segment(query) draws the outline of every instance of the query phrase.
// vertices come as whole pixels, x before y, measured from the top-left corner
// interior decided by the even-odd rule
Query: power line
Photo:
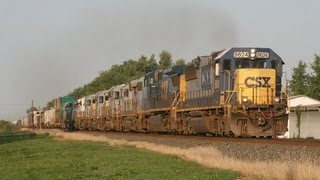
[[[0,105],[1,106],[30,106],[30,104],[26,104],[14,103],[9,103],[5,104],[3,103],[1,104]]]

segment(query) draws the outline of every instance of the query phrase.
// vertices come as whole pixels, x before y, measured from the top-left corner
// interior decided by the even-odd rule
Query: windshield
[[[241,60],[236,60],[235,63],[235,67],[236,69],[245,68],[268,68],[268,64],[267,61],[269,60],[251,60],[243,59]]]
[[[235,62],[236,66],[236,69],[243,68],[250,68],[250,62],[252,61],[248,60],[236,60]]]
[[[255,68],[267,68],[267,60],[254,60],[256,61],[252,61],[252,67]]]

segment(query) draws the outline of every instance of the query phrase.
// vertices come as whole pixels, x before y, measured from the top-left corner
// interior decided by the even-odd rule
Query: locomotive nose
[[[236,76],[235,87],[237,87],[238,100],[241,104],[245,103],[254,104],[273,104],[275,100],[273,100],[276,95],[276,84],[275,80],[276,72],[274,69],[256,69],[252,68],[250,69],[238,69],[236,72]]]

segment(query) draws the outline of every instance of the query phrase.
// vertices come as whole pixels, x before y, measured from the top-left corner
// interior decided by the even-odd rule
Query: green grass
[[[23,134],[19,134],[4,136],[0,136],[0,179],[235,179],[239,177],[239,173],[221,170],[205,168],[191,162],[184,161],[174,156],[163,155],[143,150],[136,149],[132,147],[113,147],[105,143],[98,142],[57,140],[47,136],[41,135]]]

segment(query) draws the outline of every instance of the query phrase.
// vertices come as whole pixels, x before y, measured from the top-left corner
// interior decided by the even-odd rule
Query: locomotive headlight
[[[248,98],[247,97],[243,97],[242,100],[243,103],[247,103],[248,102]]]
[[[251,52],[250,55],[251,58],[255,58],[256,54],[255,53],[255,49],[251,49],[250,52]]]
[[[275,97],[274,100],[275,103],[279,103],[280,102],[280,98],[279,97]]]

